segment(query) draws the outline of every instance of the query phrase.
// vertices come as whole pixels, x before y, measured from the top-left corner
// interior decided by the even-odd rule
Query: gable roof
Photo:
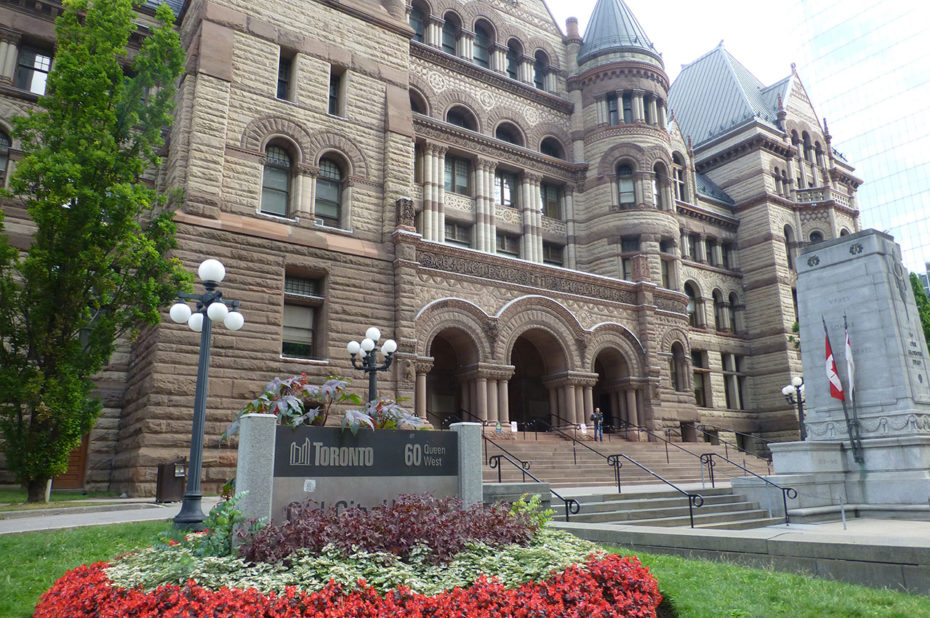
[[[723,47],[722,42],[719,46],[690,64],[685,66],[670,88],[669,105],[679,122],[683,134],[692,138],[693,144],[697,146],[753,120],[778,130],[778,97],[786,98],[790,77],[767,87]]]
[[[654,45],[623,0],[598,0],[587,26],[578,55],[578,65],[601,54],[617,50],[633,50],[647,53],[661,61],[661,57],[656,51]]]

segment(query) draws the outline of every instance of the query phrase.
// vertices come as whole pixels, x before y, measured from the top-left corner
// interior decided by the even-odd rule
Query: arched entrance
[[[454,415],[461,415],[461,410],[468,405],[463,399],[459,376],[463,368],[478,363],[478,352],[476,344],[466,332],[458,328],[448,328],[436,335],[431,344],[429,354],[433,359],[433,365],[427,376],[427,418],[437,427],[442,425],[443,421]]]
[[[599,377],[594,387],[594,402],[604,415],[606,431],[615,431],[621,429],[622,421],[628,418],[625,413],[626,399],[625,391],[630,387],[630,378],[631,374],[628,363],[620,351],[614,348],[607,348],[599,353],[595,359],[594,368]]]
[[[510,354],[510,364],[514,366],[515,372],[508,385],[510,420],[518,422],[519,427],[536,420],[547,424],[551,422],[550,391],[545,382],[556,375],[567,371],[566,355],[562,346],[553,335],[543,329],[532,329],[525,332],[515,341]]]

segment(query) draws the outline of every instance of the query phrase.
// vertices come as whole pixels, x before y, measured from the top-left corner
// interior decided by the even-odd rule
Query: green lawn
[[[930,597],[875,589],[766,570],[745,568],[723,563],[692,560],[671,556],[636,553],[658,579],[660,591],[666,599],[664,616],[711,618],[729,617],[790,618],[882,616],[914,618],[930,617]],[[150,545],[161,533],[173,530],[170,522],[148,522],[12,535],[0,535],[0,591],[0,617],[28,616],[42,592],[66,571],[81,564],[109,559],[134,548]],[[624,554],[635,553],[624,550],[612,550]]]
[[[90,498],[112,498],[118,501],[118,494],[114,492],[93,492],[83,493],[79,491],[51,491],[49,504],[40,503],[26,504],[27,494],[26,489],[14,489],[0,488],[0,510],[6,510],[32,508],[41,508],[65,506],[70,506],[70,504],[51,504],[55,503],[66,503],[86,500]]]

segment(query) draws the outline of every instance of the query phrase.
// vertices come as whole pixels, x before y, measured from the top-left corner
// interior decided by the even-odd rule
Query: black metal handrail
[[[485,452],[487,455],[487,444],[489,443],[510,457],[521,462],[521,468],[525,471],[530,469],[531,465],[530,461],[521,460],[521,459],[492,440],[485,435],[481,435],[485,444]],[[499,472],[499,478],[498,482],[501,482],[500,475],[500,470]],[[524,477],[524,483],[525,481],[525,475]]]
[[[524,477],[528,476],[537,482],[542,483],[544,482],[524,468],[518,462],[503,454],[499,454],[489,457],[488,464],[490,468],[498,470],[499,484],[501,481],[501,459],[505,460],[521,470]],[[551,494],[563,501],[565,510],[565,520],[569,521],[571,514],[577,514],[580,510],[580,503],[572,498],[566,498],[562,496],[550,487],[549,490]]]
[[[716,426],[712,424],[702,423],[694,427],[704,435],[712,438],[725,445],[725,456],[728,456],[727,445],[732,445],[739,452],[759,456],[755,453],[750,452],[736,444],[722,439],[716,434],[710,433],[701,428],[705,427],[709,427],[718,432],[723,431],[750,438],[761,443],[768,449],[768,444],[774,441],[757,436]],[[765,459],[771,459],[771,451]]]
[[[483,426],[487,424],[487,422],[469,411],[464,409],[459,409],[459,411],[448,416],[444,418],[442,422],[447,426],[452,423],[447,422],[453,420],[460,422],[466,422],[462,414],[463,413],[475,421],[480,422]]]
[[[653,437],[665,443],[666,459],[669,464],[670,460],[668,447],[671,446],[684,452],[693,457],[700,459],[700,454],[696,453],[685,448],[676,443],[669,440],[657,434],[648,428],[633,424],[625,420],[621,420],[622,426],[644,432],[648,435]]]
[[[609,465],[614,466],[618,487],[618,493],[620,493],[620,470],[622,466],[622,462],[620,458],[624,459],[671,487],[688,498],[690,527],[694,529],[693,512],[693,507],[701,507],[704,503],[703,497],[699,494],[693,494],[682,489],[648,468],[628,456],[621,454],[613,454],[607,457]]]
[[[712,487],[714,487],[714,457],[720,458],[737,467],[768,484],[778,489],[782,492],[785,521],[786,526],[790,524],[787,505],[787,498],[793,499],[797,498],[798,493],[794,488],[788,487],[783,487],[767,479],[727,458],[716,453],[708,453],[701,455],[701,462],[707,467]]]
[[[660,475],[631,458],[623,454],[605,455],[584,442],[567,435],[557,429],[553,430],[566,438],[573,440],[573,454],[574,456],[575,443],[579,444],[601,457],[607,460],[607,464],[614,467],[617,484],[618,494],[622,493],[620,474],[620,469],[622,465],[620,458],[626,459],[628,461],[687,497],[689,502],[689,516],[691,527],[694,528],[693,517],[693,508],[702,506],[704,502],[703,497],[699,494],[692,494],[680,488]],[[575,457],[575,462],[577,465],[577,460]]]

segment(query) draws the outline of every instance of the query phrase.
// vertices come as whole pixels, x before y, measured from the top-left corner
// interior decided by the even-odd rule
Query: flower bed
[[[655,581],[636,559],[608,555],[591,543],[544,525],[551,513],[538,511],[538,500],[519,501],[510,509],[501,505],[462,508],[460,501],[402,494],[391,506],[341,512],[304,509],[291,521],[251,532],[238,548],[232,547],[232,533],[241,523],[235,500],[216,506],[207,520],[211,531],[143,549],[108,563],[83,566],[66,574],[41,598],[34,615],[233,616],[388,616],[605,615],[654,616],[661,598]]]
[[[163,585],[150,592],[138,588],[126,589],[112,586],[104,571],[106,563],[82,566],[66,574],[41,598],[34,615],[38,617],[131,615],[136,616],[434,616],[654,616],[661,600],[655,580],[637,559],[608,555],[600,558],[593,557],[583,564],[574,565],[542,582],[530,582],[509,590],[494,579],[482,577],[470,587],[460,588],[430,596],[412,592],[403,587],[381,594],[361,580],[354,589],[344,589],[342,585],[331,583],[318,592],[306,593],[289,586],[282,594],[264,594],[253,588],[247,590],[223,588],[216,591],[206,590],[190,580],[185,586]]]

